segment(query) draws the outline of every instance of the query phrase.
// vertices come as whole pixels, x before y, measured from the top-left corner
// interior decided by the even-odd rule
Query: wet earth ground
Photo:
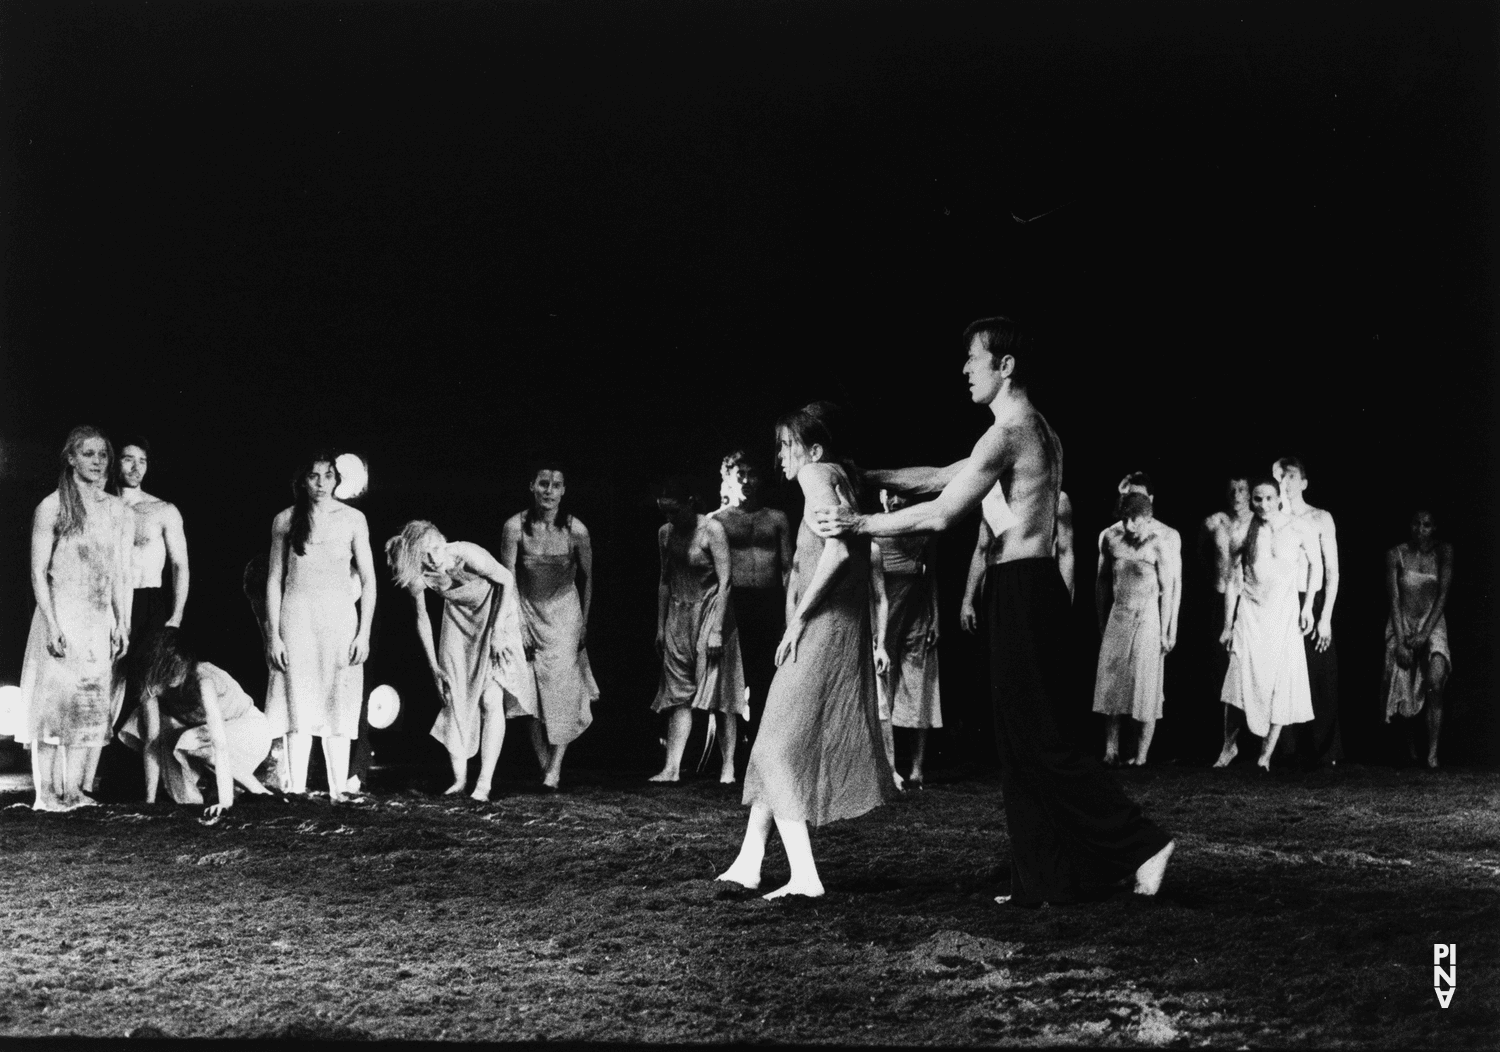
[[[428,783],[377,789],[360,804],[244,799],[216,826],[202,825],[198,808],[113,803],[61,815],[32,813],[29,794],[0,795],[0,1036],[167,1034],[177,1036],[884,1044],[1494,1048],[1500,1028],[1500,781],[1493,770],[1358,767],[1264,776],[1246,763],[1225,771],[1167,766],[1121,772],[1126,787],[1179,842],[1162,891],[1153,901],[1125,892],[1095,904],[1027,910],[995,905],[1005,886],[1005,845],[998,779],[957,771],[862,818],[813,831],[826,898],[767,902],[713,882],[735,855],[745,822],[737,791],[703,776],[676,786],[648,786],[640,777],[572,770],[566,792],[548,796],[518,774],[491,804],[434,796]],[[1457,944],[1456,994],[1444,1010],[1434,993],[1433,943]],[[764,884],[775,888],[788,874],[773,835]]]

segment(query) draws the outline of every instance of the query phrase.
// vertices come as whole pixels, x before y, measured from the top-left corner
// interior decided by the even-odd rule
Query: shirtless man
[[[1219,642],[1224,626],[1225,609],[1224,594],[1235,585],[1233,578],[1239,565],[1237,560],[1254,514],[1251,509],[1249,479],[1243,475],[1228,478],[1225,494],[1226,506],[1207,517],[1199,529],[1198,554],[1213,586],[1213,593],[1204,592],[1204,606],[1209,622],[1204,644],[1210,654],[1211,696],[1218,700],[1228,670],[1229,653]],[[1194,732],[1200,710],[1211,711],[1209,706],[1194,706]],[[1206,732],[1209,723],[1204,719],[1202,729]],[[1217,709],[1215,705],[1215,724],[1217,729]]]
[[[971,559],[968,579],[960,610],[960,627],[967,633],[975,633],[978,627],[978,613],[976,605],[984,576],[991,560],[994,537],[986,522],[981,518],[978,539]],[[1075,598],[1073,512],[1070,499],[1065,491],[1059,491],[1054,536],[1053,553],[1071,600]]]
[[[721,465],[721,506],[708,517],[721,524],[729,544],[733,609],[738,627],[746,682],[750,692],[750,718],[746,741],[752,740],[759,726],[769,685],[775,673],[774,652],[784,630],[785,591],[794,553],[791,533],[785,513],[761,504],[761,474],[743,451],[736,451],[725,457]]]
[[[181,627],[189,588],[189,564],[182,517],[177,507],[148,493],[141,487],[149,467],[150,445],[146,438],[135,437],[122,446],[116,480],[120,497],[133,514],[134,536],[130,568],[133,593],[130,648],[137,656],[146,654],[145,638],[164,626]],[[139,677],[132,667],[119,725],[129,717],[138,701]],[[171,562],[171,600],[163,583],[163,570]]]
[[[1009,319],[996,317],[973,322],[963,335],[968,358],[964,367],[972,401],[990,407],[995,422],[977,442],[969,458],[943,468],[913,468],[868,472],[870,484],[937,498],[889,513],[864,515],[844,506],[812,509],[813,526],[821,536],[892,536],[945,530],[976,508],[982,511],[995,538],[995,559],[986,585],[993,702],[1011,854],[1011,891],[997,900],[1026,906],[1075,901],[1089,888],[1134,875],[1137,894],[1156,894],[1175,843],[1130,801],[1100,762],[1076,748],[1063,732],[1073,663],[1068,628],[1069,596],[1053,557],[1063,456],[1060,440],[1028,398],[1027,373],[1036,356],[1028,336]]]
[[[1170,598],[1172,621],[1170,628],[1164,623],[1163,627],[1164,639],[1176,640],[1177,632],[1177,617],[1180,606],[1182,582],[1181,565],[1182,546],[1180,533],[1154,517],[1154,513],[1148,524],[1152,537],[1159,538],[1165,553],[1174,568],[1170,583],[1172,591]],[[1149,476],[1144,471],[1136,471],[1126,476],[1117,487],[1122,499],[1127,493],[1139,493],[1145,496],[1154,508],[1154,494]],[[1116,539],[1124,530],[1123,522],[1118,521],[1100,533],[1099,543],[1104,544],[1106,533]],[[1164,577],[1163,586],[1169,583]]]
[[[1288,728],[1281,740],[1283,750],[1293,755],[1302,766],[1312,768],[1324,763],[1334,765],[1343,758],[1338,716],[1338,662],[1332,634],[1331,618],[1339,588],[1339,563],[1334,520],[1328,511],[1307,504],[1303,495],[1309,482],[1305,466],[1297,457],[1284,457],[1276,461],[1271,472],[1280,481],[1283,509],[1305,529],[1307,549],[1317,557],[1310,570],[1309,586],[1314,595],[1314,624],[1303,639],[1315,717],[1310,723]]]

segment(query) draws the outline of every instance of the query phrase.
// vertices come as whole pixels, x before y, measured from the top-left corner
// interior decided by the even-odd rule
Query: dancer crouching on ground
[[[1317,544],[1300,522],[1281,510],[1279,486],[1272,478],[1254,480],[1250,491],[1254,516],[1237,557],[1240,566],[1224,596],[1225,624],[1220,640],[1231,656],[1221,695],[1225,710],[1225,744],[1214,767],[1226,767],[1238,753],[1237,741],[1241,719],[1263,742],[1258,765],[1266,771],[1284,725],[1311,722],[1314,715],[1302,637],[1313,623],[1313,597],[1306,587],[1311,545]],[[1298,591],[1304,596],[1299,614]]]
[[[818,538],[805,516],[799,527],[788,597],[787,626],[776,653],[777,672],[770,687],[763,721],[747,766],[743,802],[752,808],[739,857],[719,879],[758,889],[766,842],[773,819],[790,863],[790,882],[764,897],[775,898],[792,894],[815,897],[825,893],[812,854],[807,827],[859,816],[880,805],[893,790],[894,775],[882,744],[876,690],[870,604],[871,544]],[[783,472],[802,486],[806,509],[835,504],[857,507],[858,485],[852,465],[840,458],[830,420],[835,408],[820,401],[778,421],[777,435]]]
[[[742,662],[731,600],[731,561],[724,526],[698,512],[698,499],[685,479],[673,478],[666,483],[657,505],[668,520],[658,531],[660,567],[656,647],[662,658],[661,676],[652,712],[670,711],[664,768],[649,780],[657,782],[677,782],[694,710],[712,711],[721,757],[720,783],[734,783],[734,757],[738,728],[736,718],[749,718]]]
[[[559,510],[566,488],[564,472],[555,466],[543,466],[534,472],[531,485],[532,507],[507,519],[502,531],[501,562],[515,577],[521,612],[521,627],[537,695],[537,719],[531,722],[532,745],[543,771],[543,786],[556,791],[565,750],[592,723],[591,704],[600,697],[585,648],[593,580],[593,556],[589,532],[580,520]],[[583,578],[581,601],[577,584],[580,572]]]
[[[363,664],[369,653],[376,584],[366,516],[333,496],[340,479],[333,452],[313,455],[293,477],[295,503],[274,518],[268,561],[267,596],[268,656],[274,668],[286,674],[284,696],[268,693],[267,714],[275,734],[286,736],[291,793],[305,794],[312,736],[321,736],[331,801],[341,802],[347,790],[351,741],[358,736],[363,695]],[[358,573],[358,592],[350,575],[351,562]]]
[[[214,774],[217,792],[216,802],[205,809],[205,818],[216,819],[233,805],[236,783],[254,795],[269,795],[269,791],[254,775],[270,753],[272,738],[269,722],[230,674],[208,662],[198,660],[176,627],[165,627],[148,638],[144,654],[137,656],[141,687],[138,711],[127,720],[119,735],[122,742],[143,755],[146,803],[154,803],[163,774],[170,797],[179,804],[203,804],[199,783],[204,765]]]
[[[997,900],[1026,906],[1073,901],[1093,888],[1103,889],[1134,873],[1136,893],[1151,895],[1158,891],[1174,842],[1133,804],[1099,761],[1075,748],[1060,728],[1070,707],[1069,682],[1074,664],[1068,623],[1069,595],[1053,556],[1062,466],[1062,443],[1030,401],[1025,381],[1036,356],[1028,336],[1006,317],[973,322],[963,337],[968,355],[964,369],[973,402],[989,406],[995,419],[968,459],[943,468],[914,468],[868,472],[871,483],[914,494],[938,494],[935,500],[884,514],[864,515],[828,500],[811,512],[813,525],[822,536],[894,536],[947,529],[976,508],[983,511],[994,537],[995,559],[985,583],[995,721],[1011,853],[1011,891]]]
[[[454,779],[444,795],[462,794],[467,784],[467,764],[474,755],[481,755],[480,771],[471,798],[488,802],[509,716],[537,716],[535,687],[524,661],[518,593],[512,574],[481,546],[466,542],[448,542],[432,523],[416,519],[386,543],[386,555],[395,585],[406,591],[412,601],[418,636],[444,706],[430,732],[448,750]],[[429,588],[443,598],[443,620],[436,648],[425,604],[425,593]]]

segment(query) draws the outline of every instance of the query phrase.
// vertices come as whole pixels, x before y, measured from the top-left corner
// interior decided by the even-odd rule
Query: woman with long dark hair
[[[1416,731],[1416,719],[1426,707],[1427,767],[1436,768],[1443,711],[1443,697],[1451,666],[1445,610],[1453,575],[1453,549],[1450,543],[1437,541],[1435,516],[1422,508],[1411,517],[1411,540],[1389,550],[1386,557],[1386,586],[1389,604],[1383,684],[1386,723],[1396,716],[1404,718],[1409,732]],[[1415,735],[1409,733],[1408,746],[1415,760]]]
[[[31,541],[31,578],[36,604],[23,663],[21,686],[25,714],[17,740],[31,746],[36,810],[65,810],[88,805],[100,751],[109,741],[124,698],[125,679],[122,661],[129,645],[131,599],[129,557],[133,541],[133,520],[123,500],[105,491],[114,457],[113,447],[98,429],[83,425],[70,431],[60,456],[61,470],[56,490],[43,499],[34,513]]]
[[[746,772],[743,802],[752,808],[739,857],[719,879],[758,889],[766,841],[773,820],[790,862],[791,880],[766,898],[792,894],[815,897],[824,891],[811,851],[807,827],[861,815],[881,804],[894,789],[894,775],[882,743],[874,663],[870,602],[871,546],[863,542],[819,538],[804,515],[799,530],[787,602],[787,626],[776,653],[777,670]],[[836,443],[836,407],[819,401],[780,419],[775,427],[784,476],[797,480],[804,493],[806,510],[828,505],[860,505],[860,475]]]
[[[543,771],[543,783],[549,790],[558,788],[563,757],[569,744],[578,738],[592,721],[591,704],[600,697],[585,647],[593,584],[593,555],[590,534],[582,522],[560,508],[566,489],[566,475],[556,463],[539,464],[531,480],[532,507],[509,518],[503,526],[500,561],[514,576],[520,600],[521,625],[537,695],[537,719],[531,723],[532,745]]]
[[[1225,708],[1225,739],[1216,767],[1226,766],[1238,755],[1237,740],[1241,719],[1263,742],[1258,765],[1267,771],[1282,727],[1312,720],[1311,692],[1301,636],[1312,620],[1312,596],[1309,592],[1299,612],[1298,593],[1306,589],[1305,578],[1310,543],[1303,526],[1280,508],[1280,486],[1270,477],[1252,481],[1251,503],[1255,516],[1248,528],[1245,543],[1238,552],[1236,572],[1225,596],[1225,626],[1219,640],[1229,651],[1230,660],[1221,695]]]
[[[537,715],[535,692],[524,660],[520,609],[514,576],[485,549],[469,542],[448,541],[431,521],[412,520],[384,548],[395,585],[412,598],[416,629],[444,707],[429,733],[448,750],[454,779],[444,794],[455,795],[467,788],[467,762],[478,753],[482,757],[472,799],[489,801],[494,773],[506,731],[506,718]],[[424,595],[430,588],[443,599],[443,623],[435,646]]]
[[[286,736],[291,793],[304,793],[313,735],[322,738],[331,801],[344,799],[351,741],[358,736],[363,690],[363,664],[369,652],[376,587],[366,516],[333,496],[340,479],[334,453],[321,451],[302,464],[292,481],[295,503],[274,518],[268,562],[267,599],[268,656],[274,669],[285,673],[285,698],[268,697],[267,715],[276,734]]]
[[[204,816],[216,819],[233,805],[236,783],[256,796],[270,793],[254,774],[270,753],[272,736],[268,720],[232,676],[214,664],[199,660],[176,627],[161,628],[146,640],[145,653],[135,656],[141,685],[140,708],[122,727],[120,739],[143,756],[146,802],[154,803],[163,775],[169,795],[177,804],[203,804],[198,782],[205,766],[214,775],[217,797]]]

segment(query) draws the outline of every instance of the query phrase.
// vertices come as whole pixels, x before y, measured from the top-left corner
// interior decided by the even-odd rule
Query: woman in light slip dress
[[[133,545],[134,521],[123,500],[104,491],[115,451],[96,428],[82,426],[70,432],[61,455],[62,469],[57,488],[36,507],[31,538],[31,579],[37,605],[31,623],[21,676],[22,716],[15,740],[31,747],[36,810],[64,811],[96,802],[90,797],[100,751],[109,741],[125,695],[124,661],[130,629],[131,592],[128,557]]]
[[[531,724],[532,744],[543,772],[543,786],[556,791],[566,748],[592,723],[591,704],[600,697],[585,647],[593,578],[593,559],[590,535],[581,520],[560,510],[566,487],[564,472],[553,464],[536,469],[531,482],[532,508],[508,519],[502,532],[501,561],[514,576],[520,600],[521,629],[537,697],[537,719]],[[582,597],[577,586],[580,573],[583,579]]]
[[[1313,720],[1310,686],[1302,638],[1313,617],[1311,592],[1299,612],[1298,594],[1308,583],[1299,577],[1299,564],[1305,576],[1309,546],[1307,535],[1295,519],[1280,510],[1279,485],[1267,477],[1252,483],[1251,502],[1255,515],[1238,556],[1234,582],[1225,594],[1225,627],[1219,641],[1229,649],[1230,660],[1221,695],[1225,708],[1225,738],[1222,752],[1214,767],[1225,767],[1236,757],[1240,717],[1252,733],[1264,739],[1258,765],[1266,771],[1282,727]]]
[[[1443,714],[1443,695],[1451,666],[1445,610],[1453,573],[1452,544],[1437,542],[1435,516],[1424,508],[1412,516],[1410,541],[1389,550],[1386,559],[1390,612],[1385,632],[1386,646],[1383,691],[1387,724],[1397,715],[1410,721],[1407,746],[1416,760],[1415,719],[1426,708],[1427,766],[1435,769]]]
[[[871,544],[818,537],[805,518],[800,523],[789,591],[787,627],[776,654],[777,670],[746,772],[743,800],[751,809],[743,845],[734,863],[718,878],[751,889],[759,888],[766,841],[774,821],[790,864],[790,882],[765,897],[820,896],[825,892],[812,855],[808,827],[866,814],[894,792],[894,774],[881,741],[870,610]],[[854,468],[839,459],[831,422],[836,410],[826,403],[815,403],[777,422],[782,470],[802,486],[806,509],[841,503],[858,506]]]
[[[268,692],[266,714],[275,735],[285,736],[291,793],[305,794],[312,736],[321,737],[331,800],[338,803],[345,797],[351,741],[358,736],[363,693],[363,664],[368,656],[376,587],[366,516],[333,496],[340,479],[333,453],[318,453],[293,476],[294,505],[275,516],[268,560],[267,603],[268,657],[274,670],[285,674],[284,695]],[[351,562],[357,573],[358,591],[350,573]]]
[[[448,750],[454,779],[444,795],[460,794],[467,786],[467,762],[478,753],[482,759],[472,799],[489,801],[494,773],[506,731],[506,718],[538,714],[534,685],[524,660],[518,591],[512,574],[481,546],[466,542],[448,542],[432,523],[416,519],[386,543],[386,556],[396,585],[410,595],[416,618],[416,629],[444,706],[430,732]],[[424,593],[430,589],[443,598],[443,622],[435,648]]]
[[[942,727],[938,649],[939,630],[936,561],[937,544],[933,535],[877,538],[889,611],[884,638],[890,662],[889,671],[882,676],[889,699],[891,725],[912,733],[911,761],[906,784],[922,788],[928,729]],[[907,505],[907,499],[891,490],[880,490],[881,507],[888,512]]]

